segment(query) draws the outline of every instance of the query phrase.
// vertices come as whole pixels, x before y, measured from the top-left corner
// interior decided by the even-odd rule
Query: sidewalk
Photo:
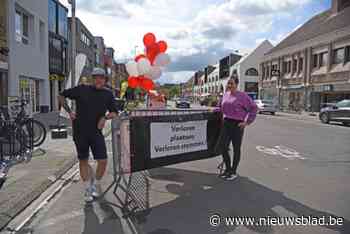
[[[314,113],[308,112],[297,113],[279,112],[277,112],[276,115],[277,116],[289,118],[293,119],[302,120],[306,120],[319,121],[319,113],[315,112]]]
[[[11,168],[8,178],[0,192],[0,230],[5,227],[6,224],[26,207],[58,179],[70,168],[76,163],[76,159],[73,144],[71,139],[59,140],[52,140],[49,132],[47,138],[47,139],[41,147],[34,152],[32,160],[28,163],[22,163]]]

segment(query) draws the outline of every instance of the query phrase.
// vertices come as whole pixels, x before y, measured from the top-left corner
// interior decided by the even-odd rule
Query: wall
[[[48,1],[36,0],[9,0],[8,8],[9,16],[9,47],[10,51],[9,58],[9,96],[18,96],[19,90],[19,77],[24,76],[40,80],[40,101],[40,105],[49,105],[49,86],[48,75],[49,77],[48,64]],[[29,44],[25,45],[16,41],[15,26],[15,6],[21,7],[24,11],[32,16],[29,20],[30,21],[29,34]],[[40,31],[39,29],[40,21],[44,23],[43,37],[40,41]]]

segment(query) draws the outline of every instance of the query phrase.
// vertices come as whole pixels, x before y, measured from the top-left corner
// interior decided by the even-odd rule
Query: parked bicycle
[[[41,122],[31,118],[28,117],[30,116],[26,113],[25,108],[28,104],[26,100],[20,100],[18,105],[15,105],[15,107],[20,109],[19,113],[17,115],[14,119],[14,123],[21,129],[24,131],[27,137],[27,140],[23,142],[27,148],[31,148],[31,140],[33,141],[33,145],[34,147],[38,147],[43,144],[46,138],[47,132],[45,127]],[[7,111],[3,108],[2,113],[3,111],[3,116],[5,116],[5,120],[10,120],[10,118],[9,114],[4,111]]]

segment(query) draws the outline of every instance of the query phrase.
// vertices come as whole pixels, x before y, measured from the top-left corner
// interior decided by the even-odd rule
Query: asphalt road
[[[82,183],[71,183],[59,194],[23,229],[21,233],[49,234],[87,234],[102,233],[107,234],[124,233],[171,234],[243,233],[330,233],[350,233],[350,128],[336,125],[324,125],[316,121],[298,120],[277,116],[259,115],[256,122],[245,131],[242,159],[238,172],[240,176],[236,181],[223,181],[217,177],[217,166],[221,161],[220,157],[212,159],[187,163],[151,170],[147,179],[150,184],[146,197],[151,207],[150,213],[145,214],[141,223],[122,218],[120,210],[104,203],[94,203],[87,207],[82,200]],[[276,217],[324,217],[328,222],[329,216],[343,223],[336,225],[317,226],[306,225],[262,225],[238,224],[231,226],[226,226],[223,218],[217,227],[210,226],[209,217],[215,214],[225,217],[265,217],[266,219]],[[106,200],[115,201],[112,195],[108,193]],[[106,182],[110,182],[111,170]],[[131,232],[134,227],[138,232]]]

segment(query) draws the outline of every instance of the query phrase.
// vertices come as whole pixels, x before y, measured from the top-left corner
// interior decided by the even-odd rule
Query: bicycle
[[[0,175],[0,190],[6,180],[7,175],[11,167],[16,164],[26,161],[30,162],[31,158],[31,150],[27,148],[25,142],[28,138],[22,129],[17,126],[14,122],[4,120],[1,114],[0,116]]]
[[[20,105],[16,105],[15,107],[20,109],[20,111],[14,119],[14,121],[26,134],[28,138],[24,143],[27,148],[31,148],[32,146],[37,147],[38,147],[43,144],[46,138],[47,134],[46,128],[45,127],[41,122],[31,118],[30,119],[25,110],[26,105],[28,104],[26,100],[20,100]],[[8,113],[7,115],[4,115],[9,117]]]

